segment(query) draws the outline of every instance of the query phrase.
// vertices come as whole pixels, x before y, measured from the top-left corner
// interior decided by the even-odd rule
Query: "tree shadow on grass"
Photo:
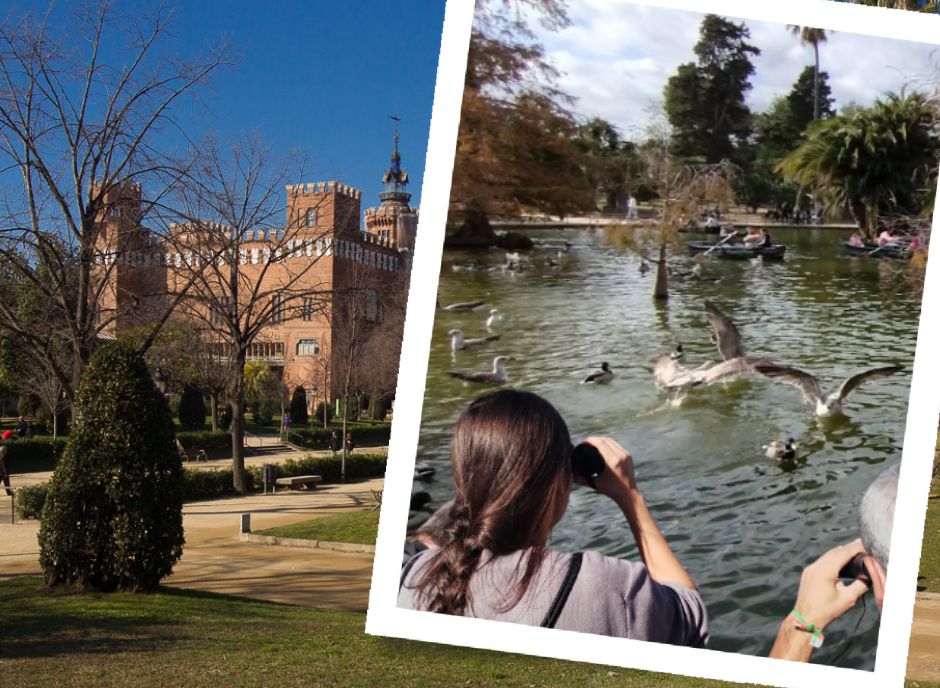
[[[12,579],[0,585],[0,635],[5,639],[0,648],[0,659],[33,659],[82,654],[95,655],[160,651],[171,646],[199,641],[189,620],[192,614],[199,614],[200,601],[211,600],[245,603],[244,599],[224,595],[160,587],[158,594],[109,593],[82,592],[76,589],[46,589],[38,577]],[[240,605],[217,606],[212,609],[212,623],[236,625],[243,616]]]

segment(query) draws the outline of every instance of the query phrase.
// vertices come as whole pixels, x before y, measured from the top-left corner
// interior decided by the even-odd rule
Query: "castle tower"
[[[288,231],[305,230],[312,235],[320,236],[326,233],[358,233],[361,202],[361,191],[341,183],[331,181],[291,185],[287,185],[287,210],[286,225]]]
[[[379,208],[371,208],[366,211],[364,220],[366,232],[391,242],[401,251],[413,251],[415,235],[417,227],[417,211],[409,206],[411,195],[405,190],[409,180],[407,171],[401,167],[401,157],[398,149],[399,133],[396,125],[394,137],[394,145],[390,165],[383,175],[384,190],[379,195],[381,203]],[[398,117],[391,117],[397,124]]]
[[[140,183],[126,182],[112,187],[103,195],[102,206],[97,215],[96,268],[93,278],[105,281],[98,306],[99,317],[109,321],[105,328],[108,333],[115,334],[134,326],[154,320],[155,314],[166,304],[166,267],[161,258],[163,249],[142,223],[142,192]],[[100,186],[96,183],[90,191],[93,198],[100,192]]]

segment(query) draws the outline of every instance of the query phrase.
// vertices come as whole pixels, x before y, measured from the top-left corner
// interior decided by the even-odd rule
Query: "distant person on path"
[[[627,206],[627,219],[638,219],[638,211],[636,198],[631,195],[628,199]]]
[[[341,448],[341,444],[337,434],[335,431],[332,431],[330,440],[329,447],[331,451],[334,456]]]
[[[347,454],[352,452],[355,448],[355,444],[351,433],[347,432],[345,438],[345,446]]]
[[[291,425],[291,417],[289,413],[285,411],[282,417],[281,432],[285,440],[289,438],[289,433]]]
[[[20,416],[16,433],[18,437],[23,438],[29,438],[31,435],[31,429],[29,424],[26,420],[24,416]]]
[[[639,547],[642,564],[590,552],[572,555],[547,549],[547,539],[567,510],[573,479],[585,484],[588,479],[572,475],[572,443],[564,420],[550,403],[532,393],[504,389],[477,399],[465,409],[454,429],[452,459],[455,499],[439,532],[432,535],[433,547],[413,555],[402,569],[398,606],[405,608],[689,646],[704,646],[708,636],[707,613],[695,585],[662,536],[637,486],[630,454],[611,438],[595,437],[588,440],[603,461],[603,469],[592,478],[596,490],[619,505]]]
[[[10,474],[6,462],[7,446],[0,446],[0,481],[4,485],[7,496],[11,496],[14,494],[10,484]]]

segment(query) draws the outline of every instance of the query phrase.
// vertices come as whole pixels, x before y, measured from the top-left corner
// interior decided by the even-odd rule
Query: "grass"
[[[940,593],[940,496],[932,497],[928,501],[920,566],[920,574],[918,578],[918,590],[936,593]],[[940,480],[933,480],[931,487],[931,495],[937,495],[940,491]]]
[[[472,687],[491,686],[519,686],[599,688],[736,687],[742,684],[723,683],[578,663],[369,636],[364,633],[365,615],[273,604],[199,592],[165,589],[151,595],[50,593],[41,589],[41,579],[33,577],[0,581],[0,673],[4,685],[31,688],[94,686],[122,688],[160,686],[349,686]]]
[[[378,510],[369,509],[323,517],[286,526],[259,531],[257,534],[291,538],[374,545],[376,540],[379,516]]]

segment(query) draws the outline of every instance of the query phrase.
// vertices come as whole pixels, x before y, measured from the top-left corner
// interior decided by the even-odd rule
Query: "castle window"
[[[312,298],[307,298],[303,300],[302,313],[302,319],[305,321],[312,321],[316,312],[316,301]]]
[[[284,319],[285,310],[286,310],[282,295],[278,294],[275,294],[272,299],[272,314],[271,319],[272,323],[281,323]]]
[[[317,208],[307,208],[305,216],[305,226],[310,227],[316,226],[317,222]]]
[[[378,318],[379,297],[377,291],[373,289],[369,289],[367,292],[366,319],[370,322],[375,322]]]
[[[302,339],[298,340],[296,350],[298,356],[311,356],[318,355],[320,351],[318,339],[314,338],[307,339]]]

